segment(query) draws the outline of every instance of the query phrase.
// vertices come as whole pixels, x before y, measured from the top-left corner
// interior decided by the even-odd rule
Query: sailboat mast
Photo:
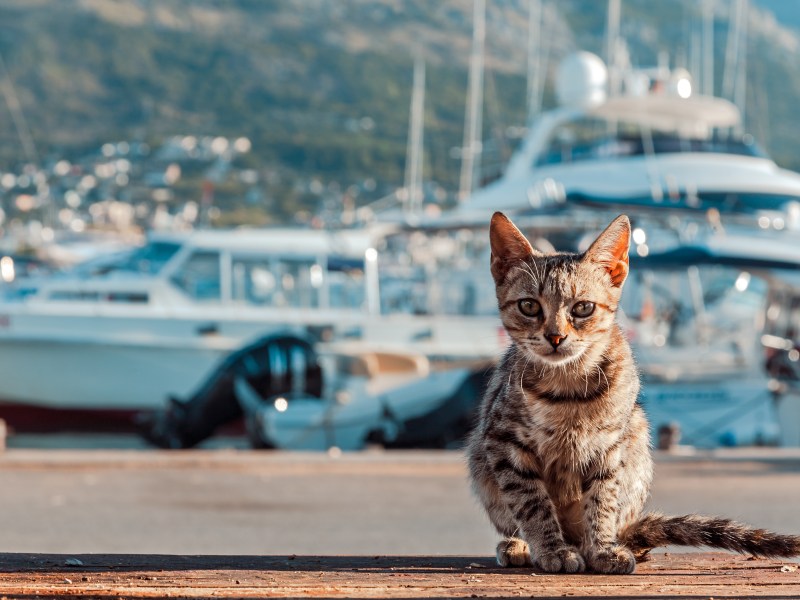
[[[0,56],[0,92],[3,96],[27,160],[38,167],[40,163],[40,157],[23,111],[21,103],[15,89],[9,72],[1,54]],[[38,182],[37,187],[37,195],[45,207],[43,222],[46,226],[52,228],[57,226],[56,208],[53,203],[49,188],[45,182]]]
[[[409,129],[406,158],[404,207],[406,215],[417,215],[421,211],[423,198],[422,181],[422,167],[424,124],[425,68],[425,63],[421,56],[416,56],[414,66],[412,96],[411,100]]]
[[[480,166],[482,119],[484,55],[485,33],[485,0],[474,0],[473,13],[473,30],[472,49],[470,61],[468,90],[465,119],[464,138],[462,146],[462,160],[458,198],[461,203],[470,196],[475,186]]]
[[[732,6],[728,33],[722,91],[723,97],[732,101],[738,106],[744,123],[746,83],[746,49],[748,0],[737,0]]]
[[[13,85],[11,78],[4,61],[0,54],[0,89],[4,97],[27,160],[34,164],[39,164],[39,156],[32,136],[23,112],[22,107]]]
[[[620,94],[620,70],[618,66],[618,56],[617,56],[620,34],[621,4],[621,0],[609,0],[608,5],[606,35],[606,62],[608,67],[609,77],[609,96],[614,96]]]
[[[542,21],[543,8],[540,0],[529,0],[529,12],[527,56],[527,124],[531,124],[541,108],[541,62],[542,45],[541,41]]]
[[[722,86],[722,96],[727,99],[733,100],[737,70],[737,62],[739,55],[739,50],[741,19],[741,0],[736,0],[736,2],[732,3],[730,8],[729,21]]]
[[[739,108],[741,115],[740,131],[736,132],[740,134],[743,133],[746,110],[747,68],[747,55],[748,19],[749,5],[748,0],[740,0],[740,34],[741,38],[738,50],[736,84],[734,94],[734,103]]]
[[[704,0],[703,9],[703,81],[703,85],[702,94],[710,96],[714,96],[714,7],[713,0]]]

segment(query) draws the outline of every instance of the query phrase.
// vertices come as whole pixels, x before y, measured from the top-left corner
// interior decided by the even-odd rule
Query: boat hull
[[[650,422],[653,441],[657,445],[659,427],[677,424],[681,432],[681,443],[703,448],[723,446],[776,445],[780,442],[780,426],[773,396],[768,387],[769,379],[758,377],[739,379],[732,377],[725,380],[698,382],[644,382],[640,400]]]
[[[9,430],[15,433],[53,433],[57,432],[94,433],[129,433],[138,430],[138,420],[143,411],[119,409],[77,409],[57,408],[15,403],[0,399],[0,417],[6,424]]]
[[[448,361],[479,358],[498,355],[505,339],[499,335],[498,319],[432,318],[404,315],[354,319],[352,315],[326,319],[326,315],[317,315],[317,322],[301,324],[298,319],[254,319],[218,311],[215,319],[174,315],[124,317],[119,315],[51,314],[17,309],[7,313],[0,330],[0,416],[19,431],[64,430],[115,430],[128,427],[135,413],[162,409],[170,396],[186,398],[191,396],[217,364],[232,352],[258,338],[270,334],[307,332],[310,326],[327,323],[329,328],[346,330],[359,325],[356,339],[334,340],[330,349],[407,351],[410,346],[423,355]]]
[[[453,369],[414,379],[408,383],[385,390],[376,395],[370,393],[357,381],[351,390],[352,398],[346,402],[305,398],[291,400],[286,407],[278,407],[266,403],[260,406],[257,412],[248,416],[255,422],[254,429],[258,431],[263,442],[272,447],[288,450],[306,450],[323,451],[335,448],[345,451],[361,450],[371,440],[389,446],[402,437],[410,422],[432,414],[449,402],[472,374],[469,369]]]
[[[14,403],[65,409],[92,409],[139,410],[160,407],[169,394],[181,396],[189,393],[202,381],[203,377],[222,356],[223,352],[203,344],[167,348],[149,344],[107,343],[101,344],[89,341],[23,340],[8,341],[0,338],[0,397]]]

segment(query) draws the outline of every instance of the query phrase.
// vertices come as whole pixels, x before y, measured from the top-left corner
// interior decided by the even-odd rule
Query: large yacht
[[[619,94],[607,94],[607,69],[601,58],[583,51],[565,59],[558,68],[556,87],[559,106],[538,116],[501,178],[473,194],[455,213],[461,219],[479,219],[495,209],[520,214],[540,214],[568,209],[573,213],[584,208],[640,214],[704,217],[709,210],[717,211],[724,220],[751,223],[759,228],[800,228],[800,174],[778,167],[743,129],[740,111],[733,103],[721,98],[695,94],[690,74],[682,69],[657,68],[629,70]]]

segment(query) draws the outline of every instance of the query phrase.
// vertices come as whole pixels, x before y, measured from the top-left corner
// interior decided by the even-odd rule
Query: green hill
[[[169,0],[6,0],[0,3],[0,53],[42,160],[78,156],[110,140],[144,140],[154,145],[173,134],[248,136],[254,148],[241,164],[261,170],[277,213],[289,214],[299,206],[315,207],[318,200],[303,183],[312,178],[344,188],[373,178],[378,186],[359,195],[358,203],[374,199],[402,183],[407,131],[413,55],[421,52],[428,64],[425,128],[425,177],[452,191],[456,186],[459,164],[450,151],[461,143],[471,24],[470,0],[346,0]],[[796,36],[763,18],[754,20],[750,35],[748,125],[782,164],[800,169],[796,144],[800,130],[794,107],[800,95],[800,68]],[[490,0],[487,27],[487,63],[484,138],[493,138],[525,120],[525,51],[527,35],[527,0]],[[669,49],[673,57],[687,56],[689,33],[700,3],[677,0],[626,0],[623,4],[623,29],[636,62],[653,63],[659,50]],[[552,60],[577,47],[602,52],[606,2],[591,0],[546,1],[549,17],[546,29]],[[0,170],[13,168],[26,160],[14,122],[4,102],[0,101]],[[718,74],[720,80],[726,28],[726,15],[719,15],[716,29]]]

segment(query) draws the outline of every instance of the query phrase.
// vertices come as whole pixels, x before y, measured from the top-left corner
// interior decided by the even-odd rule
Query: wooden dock
[[[722,553],[656,555],[631,575],[549,575],[529,569],[499,569],[486,557],[452,556],[236,556],[4,554],[0,554],[0,597],[5,598],[445,598],[505,597],[568,598],[612,597],[617,598],[800,598],[800,569],[795,561],[762,560]]]
[[[497,538],[469,491],[463,456],[454,452],[373,452],[341,455],[216,451],[156,452],[117,451],[11,450],[0,454],[0,599],[121,598],[370,598],[511,597],[800,598],[800,560],[755,560],[729,553],[699,554],[675,548],[640,565],[634,575],[545,575],[529,569],[498,569],[491,558]],[[766,450],[689,456],[658,455],[652,508],[672,514],[692,512],[718,513],[786,533],[800,533],[797,495],[800,479],[800,452]]]

